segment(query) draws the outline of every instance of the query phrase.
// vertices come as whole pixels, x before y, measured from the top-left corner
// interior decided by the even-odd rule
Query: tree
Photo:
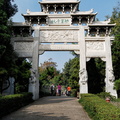
[[[28,92],[29,79],[31,75],[30,67],[31,69],[31,66],[32,68],[31,63],[27,62],[25,59],[21,58],[16,61],[17,68],[18,66],[18,71],[16,75],[15,86],[15,92],[18,93],[24,92]]]
[[[63,74],[61,73],[57,74],[52,78],[54,79],[51,79],[51,83],[53,83],[56,87],[59,83],[60,85],[64,85],[64,83]]]
[[[75,89],[79,88],[79,67],[80,69],[79,65],[79,61],[78,57],[74,57],[76,58],[71,59],[67,62],[65,63],[63,71],[63,77],[65,86],[69,86],[68,85],[72,87],[72,89],[73,89],[77,88]]]
[[[41,66],[39,68],[39,72],[41,72],[45,69],[49,67],[53,67],[56,68],[57,66],[56,62],[52,62],[52,58],[51,57],[48,61],[44,61],[43,65],[42,63]]]
[[[10,28],[12,28],[8,25],[8,21],[12,15],[13,16],[17,11],[17,6],[11,4],[11,0],[1,0],[0,5],[0,92],[2,93],[5,88],[3,90],[2,86],[5,80],[8,80],[8,77],[13,75],[13,72],[15,72],[14,68],[16,65],[15,66],[15,61],[17,57],[17,56],[14,51],[13,48],[12,44],[11,46],[11,40],[10,42],[11,37]],[[7,87],[9,87],[8,85]]]
[[[112,44],[112,54],[113,58],[112,56],[113,60],[113,65],[115,77],[115,79],[119,79],[120,77],[120,73],[119,75],[120,71],[120,67],[119,69],[120,63],[120,2],[118,2],[118,6],[114,8],[113,9],[112,15],[111,18],[111,23],[116,23],[116,26],[113,28],[112,33],[114,36],[115,34],[115,39]]]
[[[120,79],[119,79],[115,81],[114,88],[117,92],[118,96],[119,99],[120,97]]]
[[[120,2],[118,2],[118,7],[117,5],[114,9],[113,7],[113,10],[111,18],[111,23],[116,23],[115,27],[113,28],[112,33],[115,37],[115,39],[112,44],[112,55],[113,63],[113,67],[115,78],[116,82],[115,80],[115,87],[117,91],[118,97],[120,97],[120,87],[119,89],[120,85],[119,87],[120,73],[120,66],[119,68],[120,64]]]
[[[93,94],[99,93],[104,91],[104,87],[105,85],[104,81],[105,77],[105,63],[98,58],[91,58],[91,59],[88,63],[87,61],[87,66],[88,80],[88,92],[91,93],[95,93]]]
[[[44,86],[50,86],[50,84],[52,84],[54,82],[55,78],[54,77],[59,75],[60,72],[56,69],[57,64],[56,63],[51,61],[51,59],[48,59],[50,60],[46,61],[42,64],[41,65],[39,68],[40,78],[39,77],[41,87]]]

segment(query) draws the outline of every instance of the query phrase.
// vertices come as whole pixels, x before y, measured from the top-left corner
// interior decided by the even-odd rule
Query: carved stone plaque
[[[48,20],[49,25],[54,25],[52,26],[57,25],[59,26],[60,25],[65,25],[63,26],[67,25],[71,25],[71,18],[49,18],[49,22]]]
[[[32,52],[33,48],[33,42],[15,42],[15,44],[14,48],[16,51],[23,52]]]
[[[44,31],[40,31],[40,42],[78,42],[78,30],[47,30],[49,31],[42,30]]]
[[[93,51],[97,50],[96,51],[100,50],[104,50],[104,42],[99,42],[89,41],[91,42],[86,42],[86,50],[88,51],[95,50]]]

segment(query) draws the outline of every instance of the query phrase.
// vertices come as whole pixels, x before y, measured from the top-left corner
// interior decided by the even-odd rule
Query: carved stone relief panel
[[[16,51],[23,52],[32,52],[33,48],[33,42],[15,42],[15,44],[14,48]]]
[[[48,30],[46,31],[42,30],[44,31],[40,31],[40,42],[78,42],[78,30]]]
[[[89,51],[99,51],[100,49],[100,51],[105,49],[104,45],[105,47],[105,43],[101,41],[100,42],[96,41],[88,41],[90,42],[86,42],[86,50]]]

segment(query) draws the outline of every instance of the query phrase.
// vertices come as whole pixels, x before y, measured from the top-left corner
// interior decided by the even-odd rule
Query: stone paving
[[[88,116],[86,112],[84,111],[83,107],[79,104],[77,99],[73,97],[61,96],[49,96],[47,97],[43,97],[36,101],[31,104],[24,107],[15,112],[14,112],[3,118],[1,119],[4,120],[91,120]]]

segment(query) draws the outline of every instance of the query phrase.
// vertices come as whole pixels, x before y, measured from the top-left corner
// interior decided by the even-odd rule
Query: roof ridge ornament
[[[26,12],[28,13],[26,14],[28,14],[32,13],[31,12],[28,8]]]

